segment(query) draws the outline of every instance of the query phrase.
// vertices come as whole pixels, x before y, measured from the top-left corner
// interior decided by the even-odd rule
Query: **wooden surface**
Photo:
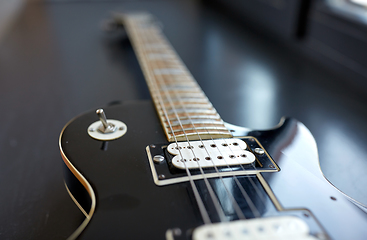
[[[313,133],[318,143],[321,168],[328,179],[341,189],[363,203],[367,204],[367,194],[365,190],[367,183],[367,127],[366,90],[351,87],[348,81],[320,67],[281,44],[275,42],[265,34],[254,33],[247,25],[218,8],[204,5],[196,1],[50,1],[43,3],[31,3],[24,10],[0,43],[0,106],[1,112],[0,157],[0,239],[64,239],[70,234],[82,215],[67,194],[63,183],[62,162],[58,148],[58,139],[61,129],[70,119],[84,111],[104,106],[113,101],[149,99],[149,94],[129,41],[116,34],[106,34],[100,30],[100,22],[108,17],[112,11],[133,10],[146,10],[157,16],[164,26],[165,34],[224,120],[230,123],[252,128],[269,128],[276,124],[283,115],[292,116],[303,122]]]

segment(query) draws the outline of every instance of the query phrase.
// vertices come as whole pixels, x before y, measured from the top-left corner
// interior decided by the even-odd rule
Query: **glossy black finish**
[[[107,35],[100,30],[100,21],[108,18],[113,11],[137,9],[150,11],[164,24],[164,32],[224,120],[231,123],[256,129],[269,128],[277,124],[282,116],[292,116],[304,123],[312,132],[318,144],[321,168],[331,182],[350,195],[367,204],[367,160],[367,126],[366,89],[351,86],[352,77],[343,77],[323,69],[282,45],[277,43],[269,36],[252,31],[251,24],[234,19],[231,13],[194,1],[121,1],[55,0],[28,4],[0,41],[0,109],[3,113],[0,122],[0,190],[2,194],[0,200],[0,239],[64,239],[74,231],[75,226],[83,216],[70,198],[64,186],[61,160],[57,142],[61,129],[70,119],[87,110],[106,106],[109,102],[145,99],[150,99],[144,80],[129,43],[118,35]]]
[[[109,142],[108,151],[101,150],[102,142],[92,139],[87,132],[88,126],[97,119],[93,110],[75,119],[65,128],[61,138],[61,149],[67,158],[93,186],[97,196],[97,207],[90,223],[82,234],[81,239],[119,238],[134,239],[163,239],[167,229],[180,228],[185,234],[194,228],[203,224],[192,190],[188,182],[164,186],[155,186],[145,150],[146,146],[165,141],[165,137],[151,102],[136,102],[104,108],[109,118],[123,121],[128,127],[127,133],[121,138]],[[257,138],[279,166],[282,171],[263,174],[284,210],[307,209],[313,214],[332,239],[363,239],[367,234],[367,214],[354,205],[325,180],[319,168],[316,144],[308,129],[295,120],[288,119],[277,129],[266,131],[252,131],[248,134]],[[239,189],[235,187],[229,176],[222,182],[218,179],[209,180],[216,194],[228,220],[237,220],[238,216],[235,213],[223,184],[228,187],[247,218],[253,218],[254,216]],[[254,178],[255,183],[262,192],[259,196],[247,178],[239,177],[240,181],[251,198],[261,216],[278,215],[260,183]],[[219,218],[203,180],[197,180],[196,184],[213,222],[218,222]],[[163,166],[170,167],[165,162]],[[330,198],[337,198],[336,202]],[[138,231],[142,227],[145,231]]]

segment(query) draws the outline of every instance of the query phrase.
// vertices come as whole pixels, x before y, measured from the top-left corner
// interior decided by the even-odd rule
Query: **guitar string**
[[[191,175],[189,171],[187,171],[187,167],[185,166],[186,167],[186,171],[189,179],[190,184],[193,190],[194,195],[198,205],[200,213],[202,217],[205,224],[209,224],[211,223],[208,212],[206,210],[202,200],[198,191],[194,183]],[[137,36],[135,40],[135,35],[131,34],[132,35],[128,35],[135,41],[131,41],[134,46],[134,42],[139,43],[137,42],[141,42]],[[143,55],[143,53],[139,52],[139,48],[135,47],[137,54],[139,54]],[[160,95],[158,96],[161,106],[163,102]],[[133,23],[130,23],[132,27],[131,28],[131,33],[134,30]],[[143,67],[146,65],[144,61],[141,61]],[[163,110],[166,117],[168,116],[164,108]],[[176,139],[174,135],[176,145],[178,147],[177,139]],[[130,21],[126,20],[126,24]],[[170,123],[170,125],[172,131],[172,127]],[[151,87],[155,87],[154,85]],[[181,152],[180,155],[182,156]],[[149,79],[151,78],[146,78]],[[155,90],[158,91],[160,90]]]
[[[246,174],[245,177],[248,178],[248,179],[255,190],[255,191],[263,203],[266,208],[266,201],[264,197],[261,193],[259,189],[250,176],[250,174]],[[247,172],[244,168],[243,166],[237,158],[236,157],[239,166],[241,167],[242,171]],[[229,147],[233,155],[235,156],[234,152],[230,146],[231,145],[227,143],[225,138],[223,139]],[[255,163],[255,162],[252,162],[251,165],[255,171],[260,171],[256,168]],[[242,191],[247,194],[245,190],[243,189],[242,185],[238,185],[241,189],[241,193]],[[255,208],[258,213],[259,213],[258,209],[252,204]],[[242,151],[242,149],[238,144],[237,148],[238,146]],[[235,177],[238,182],[236,175]],[[251,199],[247,196],[245,197]]]
[[[184,161],[184,163],[185,167],[187,175],[188,175],[189,181],[194,193],[194,195],[198,205],[200,213],[205,224],[210,224],[211,222],[209,215],[207,211],[195,184],[192,177],[190,172]],[[167,112],[163,104],[162,95],[161,97],[159,89],[156,89],[156,92],[159,92],[158,96],[160,104],[170,127],[172,132],[173,132],[172,126],[168,118]],[[173,135],[177,148],[179,149],[178,143],[175,135]],[[141,42],[137,36],[136,39],[132,39],[137,42]],[[139,54],[143,55],[143,53],[140,53],[138,48],[136,48],[138,53]],[[148,65],[143,61],[142,60],[142,64],[146,67],[145,65]],[[180,155],[183,160],[183,157],[181,151],[179,151]],[[134,35],[130,35],[130,37],[135,38]],[[156,88],[154,84],[152,87]],[[153,76],[151,79],[155,79]],[[133,23],[129,23],[132,25],[133,26]],[[135,30],[134,29],[132,26],[132,30]],[[139,35],[136,33],[135,33],[135,34]],[[134,43],[134,41],[131,42]],[[146,78],[149,79],[151,78]]]
[[[236,183],[236,184],[240,190],[241,193],[251,210],[254,215],[254,216],[259,217],[261,216],[258,209],[257,208],[242,185],[239,181],[236,175],[235,175],[232,170],[232,176]],[[236,159],[238,163],[238,164],[242,169],[242,170],[246,172],[246,171],[243,166],[243,164],[241,164],[233,150],[231,148],[231,144],[228,144],[227,140],[224,137],[223,139],[225,143],[232,153],[232,154]],[[224,157],[224,161],[226,162],[228,168],[231,168],[233,171],[233,169],[228,163]],[[239,146],[237,147],[240,147],[241,151],[244,150]],[[250,180],[251,178],[247,175],[246,173],[246,177],[249,177]],[[214,142],[213,138],[212,141]],[[219,147],[218,150],[220,151]]]
[[[230,196],[232,201],[235,205],[236,211],[239,218],[244,218],[242,211],[239,211],[239,207],[237,203],[232,195],[229,191],[224,182],[222,176],[220,176],[219,172],[213,161],[214,160],[211,160],[215,169],[223,184],[226,190],[228,195]],[[259,216],[259,214],[256,214],[254,210],[253,211],[254,206],[251,200],[245,191],[240,184],[237,178],[238,177],[233,176],[244,197],[250,207],[252,211],[255,216]],[[181,98],[178,98],[180,102],[180,103],[193,126],[195,131],[198,135],[200,139],[201,142],[203,143],[199,133],[198,133],[194,123],[193,122],[190,116],[187,112],[185,107],[182,103],[182,102]],[[249,178],[251,182],[252,186],[253,184],[257,193],[259,191],[258,190],[256,186],[253,182],[251,178]],[[215,142],[214,141],[210,133],[207,128],[205,128],[207,131],[213,142]],[[168,122],[170,122],[170,121],[168,117],[167,112],[165,112],[165,116]],[[171,125],[170,125],[171,131],[173,134],[174,138],[176,138],[174,132]],[[218,130],[216,125],[212,119],[211,120],[212,122],[214,127]],[[178,121],[180,121],[176,112],[175,114],[177,118]],[[174,90],[174,91],[177,97],[178,95],[176,90]],[[181,123],[180,123],[182,130],[185,132]],[[165,108],[162,102],[161,104],[162,108]],[[210,157],[210,155],[206,148],[205,149],[206,151]],[[186,163],[184,163],[186,170],[187,168]],[[241,167],[244,171],[242,164],[240,164]],[[182,154],[181,151],[180,154],[183,160]],[[226,162],[227,166],[230,168],[228,163]],[[256,171],[256,168],[253,164],[253,166]],[[203,174],[204,174],[202,170],[201,168],[202,175]],[[189,171],[188,170],[188,175],[190,175]],[[189,143],[187,136],[185,136],[187,139]],[[230,150],[233,152],[232,148]],[[198,162],[196,163],[200,166]],[[171,104],[172,106],[172,102],[170,102]],[[219,147],[218,150],[220,151]],[[258,195],[262,196],[261,194]],[[225,138],[224,141],[226,141]],[[237,160],[239,163],[238,159]]]
[[[188,113],[184,103],[182,101],[180,94],[178,94],[176,90],[172,90],[175,94],[176,99],[179,101],[182,108],[197,135],[200,141],[211,161],[215,170],[225,189],[227,193],[227,194],[230,198],[235,209],[235,211],[239,219],[245,219],[245,217],[234,197],[225,184],[222,176],[221,176],[217,167],[215,164],[211,155],[207,149],[203,141],[201,136],[198,132],[195,126],[195,124],[192,120],[191,116]],[[210,137],[212,138],[210,133],[207,128],[208,127],[204,127]],[[172,79],[175,79],[177,77],[171,76]],[[181,67],[184,64],[180,63]],[[197,164],[199,164],[198,161]]]
[[[231,176],[235,179],[236,183],[240,190],[242,194],[245,198],[250,207],[251,210],[256,217],[260,217],[260,213],[259,211],[254,204],[251,199],[248,195],[246,191],[243,187],[241,183],[239,182],[238,177],[234,174]],[[250,175],[251,174],[247,174],[243,177],[246,177],[250,182],[252,186],[266,208],[266,201],[264,197],[257,186],[254,182]],[[236,156],[236,155],[226,140],[226,138],[222,138],[225,142],[234,156]],[[236,159],[238,163],[238,164],[245,173],[247,172],[244,168],[243,166],[238,159],[237,157]],[[252,161],[251,166],[255,169],[253,170],[258,171],[254,163]],[[227,167],[232,169],[234,168],[230,167],[226,160],[224,159],[227,165]],[[209,119],[212,123],[213,123],[213,119]],[[238,147],[242,150],[242,149],[239,145]],[[211,140],[214,142],[213,137]],[[217,127],[214,124],[215,128]]]
[[[213,161],[211,157],[211,160],[216,171],[223,184],[224,187],[231,199],[236,209],[235,210],[239,218],[245,218],[245,217],[239,207],[233,196],[229,191],[223,180],[223,179]],[[260,216],[255,206],[253,204],[248,195],[239,183],[237,179],[235,179],[240,188],[243,195],[248,203],[248,204],[252,210],[254,215],[256,216]],[[198,133],[194,123],[193,122],[190,116],[187,112],[185,107],[182,103],[182,101],[179,96],[178,98],[183,109],[189,119],[195,130],[199,138],[203,145],[204,146],[205,146],[202,141],[200,134]],[[183,127],[180,122],[180,126],[185,134]],[[176,117],[179,122],[180,120],[176,113]],[[209,157],[210,155],[206,148],[205,149]],[[174,91],[177,97],[178,95],[177,93],[174,89]],[[206,129],[209,135],[211,136],[210,132]],[[201,168],[199,163],[197,162],[198,166]],[[200,169],[202,174],[204,174],[204,172]],[[212,188],[209,184],[208,188]],[[172,76],[171,76],[171,78],[176,78]],[[194,151],[193,154],[195,155]],[[227,166],[229,167],[228,163]],[[255,207],[255,210],[253,210],[254,208]],[[167,95],[170,96],[170,95],[171,94]]]
[[[190,149],[194,157],[197,161],[195,161],[198,166],[210,196],[216,210],[220,219],[222,222],[226,220],[225,215],[221,207],[220,206],[218,199],[217,199],[213,190],[199,162],[200,160],[196,155],[184,128],[177,113],[176,109],[173,103],[172,99],[165,86],[163,77],[159,74],[158,75],[160,80],[158,81],[162,82],[163,81],[164,90],[165,92],[166,98],[169,102],[174,112],[186,139]],[[158,37],[158,31],[160,31],[156,28],[152,28],[156,31],[157,34],[151,34],[154,36]],[[181,153],[181,158],[186,168],[185,160],[184,159]],[[165,108],[164,104],[160,107]],[[163,39],[164,39],[162,35],[159,36]],[[168,47],[168,43],[166,40],[166,44]],[[173,131],[173,135],[175,136],[175,134]],[[178,151],[182,151],[179,149],[178,147]]]
[[[266,208],[266,200],[263,195],[260,191],[258,187],[254,182],[252,178],[248,175],[244,176],[247,177],[251,184],[255,190],[257,194],[263,203]],[[256,167],[255,162],[252,162],[251,165],[255,171],[259,171]],[[243,166],[244,165],[240,165],[243,171],[246,171]],[[238,147],[240,147],[239,145]]]
[[[227,193],[235,207],[235,210],[239,218],[245,218],[237,203],[225,184],[222,177],[213,161],[211,155],[211,162],[213,163],[213,167],[214,167]],[[257,209],[240,183],[233,173],[233,175],[236,182],[236,183],[240,189],[241,192],[249,206],[255,216],[260,217],[259,211]],[[196,128],[194,123],[191,118],[191,117],[187,112],[186,108],[176,90],[174,90],[176,96],[179,101],[181,106],[191,123],[201,142],[204,147],[207,153],[209,157],[210,155],[203,142],[201,137]],[[207,128],[205,128],[208,134],[214,142],[214,141],[210,133]],[[214,122],[213,119],[209,119],[212,121],[214,127],[218,130],[216,126],[213,122]],[[171,75],[171,78],[175,79],[175,77]],[[177,120],[180,121],[180,120],[177,115]],[[228,163],[226,162],[228,167],[230,168]],[[181,124],[181,128],[184,130],[182,126]],[[242,168],[244,167],[240,164]],[[253,181],[251,181],[252,183],[253,185]],[[198,161],[197,164],[199,164]],[[250,180],[252,180],[251,177]],[[218,149],[220,152],[219,148]]]

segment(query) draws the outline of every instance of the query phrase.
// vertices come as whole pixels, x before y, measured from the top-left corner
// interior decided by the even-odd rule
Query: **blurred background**
[[[110,17],[112,12],[139,10],[150,11],[163,25],[165,34],[224,120],[233,124],[256,129],[270,128],[277,124],[282,116],[291,116],[301,121],[311,130],[318,144],[321,168],[327,178],[341,190],[363,204],[367,205],[367,93],[367,1],[363,0],[201,0],[158,0],[154,1],[132,0],[0,0],[0,109],[2,111],[0,141],[0,239],[64,239],[70,235],[83,217],[66,192],[63,181],[62,162],[58,147],[58,138],[62,128],[72,118],[86,111],[102,107],[113,101],[149,100],[150,96],[130,43],[121,34],[102,32],[101,23]]]

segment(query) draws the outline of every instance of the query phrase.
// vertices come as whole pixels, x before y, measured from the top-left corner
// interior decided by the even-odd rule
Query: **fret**
[[[175,86],[165,86],[165,91],[162,92],[165,93],[168,91],[170,91],[174,93],[177,91],[181,90],[192,91],[198,90],[196,86],[195,87],[193,86],[177,86],[179,87]]]
[[[179,141],[187,141],[187,137],[190,140],[196,140],[213,139],[227,137],[231,137],[233,136],[228,136],[228,129],[224,130],[207,130],[199,129],[197,130],[190,130],[183,132],[175,132],[174,134],[178,142]]]
[[[156,89],[166,92],[167,90],[168,89],[174,87],[178,88],[182,86],[189,86],[198,90],[199,90],[199,86],[197,84],[187,80],[179,80],[173,79],[167,80],[163,79],[158,83],[154,85],[160,86],[163,88],[161,89]]]
[[[205,129],[205,128],[216,129],[222,129],[222,131],[225,127],[223,123],[215,123],[217,124],[211,123],[198,123],[194,124],[188,123],[189,124],[175,125],[171,125],[173,130],[178,130],[182,131],[182,129],[187,129],[192,128],[192,129],[196,128],[200,128]],[[171,127],[168,129],[171,130]]]
[[[196,87],[198,86],[193,83],[170,83],[172,84],[168,83],[168,84],[161,83],[156,85],[159,87],[162,87],[166,89],[171,89],[172,87],[175,88],[198,88]]]
[[[158,84],[155,85],[162,88],[162,90],[168,90],[177,89],[175,90],[182,88],[186,89],[189,88],[196,89],[200,87],[195,83],[190,82],[186,81],[181,82],[179,81],[162,81]]]
[[[207,109],[189,108],[181,109],[183,108],[178,108],[176,109],[170,109],[166,110],[167,115],[174,114],[187,114],[191,113],[200,114],[217,114],[216,110],[213,108]],[[161,111],[160,109],[159,111],[163,113],[162,109]]]
[[[208,124],[208,126],[211,125],[223,125],[223,123],[220,119],[220,121],[217,120],[217,121],[211,119],[201,120],[192,119],[190,120],[180,120],[172,121],[171,124],[172,127],[187,125],[189,125],[193,127],[193,125],[199,124],[203,125]]]
[[[175,88],[169,87],[171,88],[165,87],[165,89],[164,90],[160,89],[150,91],[155,95],[154,97],[156,98],[160,96],[168,96],[166,95],[173,96],[179,96],[186,97],[184,96],[190,97],[199,96],[199,94],[201,98],[206,98],[206,97],[197,86],[195,86],[190,89],[186,88]],[[162,85],[157,85],[160,86]]]
[[[124,24],[141,66],[154,102],[166,134],[168,141],[194,139],[208,139],[224,137],[232,137],[232,135],[225,126],[222,120],[188,70],[164,36],[159,28],[150,22],[150,16],[146,14],[128,14],[124,16]]]
[[[178,109],[179,107],[186,108],[192,108],[196,106],[199,108],[203,108],[206,104],[208,107],[212,107],[211,103],[207,100],[206,99],[202,99],[198,100],[199,99],[192,99],[195,100],[197,101],[190,101],[191,99],[185,99],[187,100],[181,99],[176,99],[177,96],[175,96],[175,99],[168,99],[164,98],[160,103],[161,108],[163,105],[165,108],[169,108],[173,106],[177,107]]]
[[[184,114],[178,114],[178,116],[180,120],[193,119],[206,119],[221,120],[220,116],[216,114],[211,115],[209,114],[194,115],[197,113],[192,113],[186,114],[186,113]],[[169,121],[170,122],[177,120],[177,119],[176,115],[170,114],[172,115],[168,115],[168,118],[165,118],[164,121],[167,122]]]
[[[191,103],[206,103],[210,104],[209,100],[207,98],[201,97],[193,97],[191,98],[186,96],[182,97],[181,96],[183,95],[177,94],[168,94],[163,98],[159,99],[158,97],[154,97],[154,100],[161,100],[162,103],[166,103],[175,102],[188,104]]]
[[[147,58],[150,60],[168,60],[166,59],[170,60],[174,59],[174,56],[171,54],[165,53],[161,53],[157,52],[159,53],[148,53]]]
[[[166,103],[181,104],[190,104],[194,103],[201,104],[210,104],[208,100],[205,98],[180,98],[180,96],[174,96],[170,99],[166,99],[162,101],[165,105]]]
[[[177,76],[163,76],[159,77],[160,79],[160,81],[155,84],[172,83],[189,83],[193,85],[198,86],[198,84],[191,79],[188,75],[181,75]]]
[[[166,68],[175,69],[181,68],[181,63],[175,59],[173,58],[169,58],[167,54],[167,56],[164,60],[164,58],[158,58],[158,54],[154,54],[156,55],[151,55],[149,59],[147,59],[147,60],[151,66],[158,69],[162,68]],[[163,78],[166,76],[162,75]],[[176,75],[177,77],[181,75]],[[182,69],[183,71],[185,70],[183,69]]]
[[[175,84],[182,83],[190,83],[190,84],[198,87],[200,86],[186,75],[182,75],[176,76],[172,75],[174,76],[164,76],[160,77],[160,81],[156,84],[171,83],[177,83]]]
[[[161,50],[169,51],[171,50],[167,47],[168,46],[162,43],[145,43],[143,47],[142,45],[141,47],[146,49]]]
[[[210,109],[196,109],[192,108],[194,109],[181,109],[169,110],[167,111],[167,115],[176,114],[186,114],[190,113],[201,114],[217,114],[216,110],[214,108]],[[163,111],[159,110],[159,111],[163,117]]]
[[[166,76],[162,76],[159,82],[164,82],[168,81],[175,82],[180,82],[182,81],[189,82],[197,84],[194,80],[184,68],[183,71],[186,71],[186,75],[182,75]]]
[[[158,110],[162,110],[160,111],[166,110],[167,112],[177,110],[181,110],[182,108],[182,112],[185,113],[185,110],[197,109],[204,110],[208,110],[213,109],[212,105],[203,103],[204,104],[192,104],[178,103],[174,104],[170,103],[165,104],[162,106],[159,102],[158,109]]]
[[[165,119],[170,121],[170,120],[178,118],[175,116],[177,115],[180,119],[193,118],[205,118],[203,119],[210,118],[219,118],[220,120],[220,116],[215,112],[206,113],[202,112],[199,113],[195,112],[186,112],[182,113],[168,114]]]
[[[182,74],[186,73],[183,69],[179,68],[157,68],[153,70],[154,74],[157,75],[184,75]]]
[[[204,94],[200,92],[195,93],[191,93],[181,92],[183,93],[178,93],[182,100],[183,99],[196,99],[203,98],[207,99],[205,95]],[[171,93],[170,95],[172,95]]]
[[[201,90],[197,88],[191,90],[189,89],[182,89],[172,90],[168,90],[162,91],[164,90],[158,90],[159,93],[156,93],[160,95],[167,93],[166,94],[172,95],[177,94],[203,94]],[[154,90],[151,92],[155,92]]]
[[[203,131],[201,130],[206,130],[207,132],[211,132],[215,131],[217,132],[218,130],[222,131],[226,131],[227,129],[224,125],[220,127],[202,126],[196,126],[195,124],[195,126],[191,128],[185,127],[183,132],[182,129],[173,129],[173,132],[170,127],[168,130],[168,133],[172,133],[177,134],[185,132],[192,132],[196,130],[200,130],[201,133]]]
[[[176,69],[180,68],[180,64],[182,63],[175,61],[177,60],[171,59],[159,59],[155,58],[157,59],[149,59],[149,63],[152,67],[153,66],[158,69],[163,68],[161,67],[172,69]],[[167,76],[163,74],[156,74],[162,76],[162,80],[161,81]],[[186,76],[177,74],[176,77],[177,78],[182,76],[183,77],[188,77]]]

